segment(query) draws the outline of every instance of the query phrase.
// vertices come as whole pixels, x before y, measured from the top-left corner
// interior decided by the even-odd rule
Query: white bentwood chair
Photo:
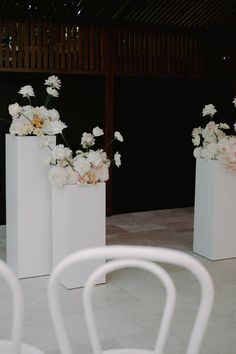
[[[9,287],[12,295],[13,305],[13,323],[12,327],[11,340],[0,340],[0,353],[3,354],[45,354],[41,350],[28,344],[22,342],[23,332],[23,293],[19,281],[15,275],[12,271],[4,261],[0,260],[0,276],[2,277]]]
[[[70,341],[65,329],[64,321],[58,292],[59,288],[58,284],[61,276],[65,271],[69,271],[74,265],[84,261],[99,259],[108,260],[104,264],[97,268],[89,277],[83,289],[83,298],[86,322],[93,351],[93,354],[163,354],[164,352],[175,307],[176,293],[174,282],[165,269],[160,266],[160,262],[184,267],[194,275],[198,281],[201,289],[200,302],[187,347],[186,354],[195,354],[199,353],[212,309],[214,298],[214,288],[212,280],[208,272],[202,264],[192,256],[180,251],[171,249],[145,246],[124,246],[114,245],[110,246],[91,248],[79,251],[72,254],[63,259],[54,269],[50,277],[48,286],[49,306],[52,319],[61,353],[64,354],[72,354]],[[166,301],[154,350],[129,349],[131,348],[120,349],[102,350],[97,331],[92,307],[91,294],[97,278],[102,275],[120,269],[129,267],[140,268],[150,272],[161,280],[166,290]]]

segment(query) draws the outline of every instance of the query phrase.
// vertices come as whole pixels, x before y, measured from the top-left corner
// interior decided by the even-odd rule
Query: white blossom
[[[116,152],[114,156],[114,160],[117,167],[119,167],[121,164],[121,154],[120,156],[119,152]]]
[[[15,104],[10,104],[8,107],[9,114],[13,117],[17,116],[19,115],[21,111],[21,106],[17,103],[13,103]]]
[[[66,171],[65,168],[57,166],[53,166],[49,171],[48,176],[49,181],[54,185],[58,187],[63,187],[67,182],[67,180],[68,176]]]
[[[70,158],[72,154],[72,151],[68,148],[63,146],[65,145],[61,144],[58,144],[60,145],[56,145],[52,150],[52,157],[56,160],[62,160]]]
[[[81,140],[81,144],[83,148],[85,148],[93,146],[95,144],[95,140],[93,135],[90,133],[85,133],[87,132],[83,133]]]
[[[203,109],[202,114],[203,116],[210,115],[211,117],[218,111],[214,108],[216,107],[212,104],[207,104],[209,105],[205,105],[205,107]]]
[[[55,89],[51,87],[47,87],[46,90],[48,94],[54,97],[59,97],[59,92]]]
[[[96,137],[102,136],[104,133],[102,129],[98,127],[94,127],[96,128],[93,128],[93,135]]]
[[[57,76],[53,75],[49,77],[47,78],[49,79],[45,80],[45,85],[50,86],[53,88],[57,89],[58,90],[60,89],[61,85],[61,81]]]
[[[22,95],[24,97],[30,97],[35,96],[33,89],[31,85],[25,85],[27,86],[23,86],[18,93]]]
[[[55,109],[51,109],[49,110],[48,111],[48,116],[51,121],[58,121],[60,117],[60,116],[57,110]]]
[[[85,158],[80,156],[81,155],[78,155],[74,158],[73,163],[74,167],[77,172],[82,176],[87,173],[90,169],[91,165],[89,161]]]
[[[116,131],[114,134],[114,138],[121,142],[123,142],[123,136],[119,133],[121,132]]]
[[[45,125],[43,129],[45,134],[50,135],[52,135],[61,134],[64,128],[65,129],[67,127],[66,124],[59,120],[60,121],[49,121],[45,122]]]
[[[33,130],[33,129],[32,125],[28,119],[22,116],[18,117],[20,118],[14,118],[12,121],[9,131],[11,135],[25,136],[31,134]]]

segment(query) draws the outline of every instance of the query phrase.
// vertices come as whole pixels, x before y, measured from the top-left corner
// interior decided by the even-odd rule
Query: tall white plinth
[[[106,233],[105,229],[106,225],[105,202],[105,183],[99,183],[95,185],[66,185],[61,188],[52,187],[52,231],[53,253],[53,266],[57,265],[60,261],[68,255],[77,251],[92,247],[105,246],[106,242]],[[103,259],[102,260],[86,262],[80,264],[71,269],[62,276],[60,283],[68,289],[83,287],[87,279],[91,272],[104,263]],[[103,276],[96,282],[99,284],[105,282],[105,276]]]
[[[7,263],[19,278],[24,278],[51,274],[52,266],[51,224],[51,187],[48,178],[48,168],[41,164],[45,158],[51,154],[49,148],[40,148],[38,138],[34,136],[19,137],[8,134],[6,136],[6,257]],[[54,137],[55,141],[52,145],[56,143],[56,137]]]
[[[195,195],[194,220],[193,252],[212,260],[217,260],[236,257],[236,171],[229,171],[225,169],[217,161],[201,159],[196,159],[196,166]]]

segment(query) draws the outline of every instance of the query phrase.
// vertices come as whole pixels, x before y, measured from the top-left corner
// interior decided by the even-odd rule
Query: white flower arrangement
[[[49,102],[52,97],[59,97],[59,90],[61,86],[61,80],[56,76],[52,74],[45,82],[47,95],[43,106],[32,107],[31,97],[35,97],[34,91],[31,85],[22,86],[18,93],[22,95],[23,97],[28,99],[29,105],[24,106],[20,106],[17,102],[9,105],[8,108],[9,113],[12,118],[9,131],[11,135],[24,136],[31,135],[42,136],[46,135],[50,135],[50,136],[62,133],[62,130],[67,127],[60,119],[60,115],[56,109],[48,109],[47,107]]]
[[[228,134],[225,132],[231,128],[227,123],[215,123],[212,119],[206,124],[205,128],[199,127],[193,129],[192,134],[192,141],[194,146],[196,146],[194,149],[193,154],[195,158],[201,158],[209,160],[217,160],[227,169],[236,170],[236,136]],[[203,116],[209,116],[212,118],[217,111],[213,104],[208,104],[203,108],[202,113]],[[236,108],[236,96],[232,102]],[[236,122],[234,125],[234,129],[236,132]]]
[[[91,133],[83,132],[81,140],[81,145],[84,150],[77,150],[74,157],[71,149],[60,144],[51,149],[49,144],[48,146],[51,150],[51,157],[44,161],[44,165],[51,165],[48,177],[51,184],[58,187],[62,187],[67,184],[96,184],[100,182],[106,182],[109,178],[109,167],[113,161],[117,167],[121,166],[121,154],[117,151],[114,155],[113,160],[109,159],[105,150],[101,149],[96,150],[92,148],[95,144],[95,141],[97,137],[104,135],[103,129],[95,127]],[[123,142],[123,136],[117,131],[115,131],[113,140],[107,144],[108,147],[114,140],[118,140],[119,142]]]

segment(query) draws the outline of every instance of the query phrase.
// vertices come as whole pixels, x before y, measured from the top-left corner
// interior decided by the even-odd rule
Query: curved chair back
[[[201,291],[201,297],[197,313],[187,347],[186,354],[195,354],[199,353],[203,338],[211,312],[214,298],[214,289],[212,280],[209,274],[203,265],[192,256],[180,251],[170,249],[144,246],[115,246],[110,246],[91,248],[76,252],[68,256],[59,263],[53,271],[49,280],[49,304],[51,315],[60,349],[62,354],[73,354],[68,336],[66,332],[58,292],[58,283],[62,274],[67,271],[74,265],[84,261],[99,259],[110,260],[97,268],[90,276],[85,284],[83,297],[86,320],[90,338],[94,354],[102,353],[101,345],[99,341],[92,308],[91,299],[92,288],[95,285],[97,277],[115,270],[130,267],[141,268],[152,273],[161,280],[165,287],[167,296],[159,331],[156,342],[155,348],[152,352],[156,354],[163,354],[169,331],[174,310],[176,293],[174,283],[166,271],[161,267],[159,263],[164,263],[176,265],[186,268],[189,271],[196,277],[200,285]]]
[[[0,274],[1,276],[9,286],[12,295],[13,301],[13,323],[12,327],[11,340],[0,340],[0,353],[9,354],[44,354],[42,351],[32,346],[22,342],[23,330],[23,311],[24,313],[23,304],[23,293],[18,280],[15,275],[12,271],[4,261],[0,260]]]

